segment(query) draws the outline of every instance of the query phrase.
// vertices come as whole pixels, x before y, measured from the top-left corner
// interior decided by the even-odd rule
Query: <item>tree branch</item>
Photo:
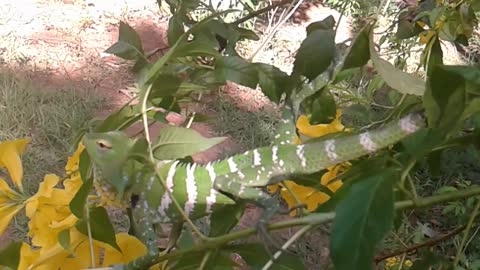
[[[408,253],[415,251],[421,248],[429,247],[433,246],[454,236],[462,232],[466,228],[466,224],[444,235],[419,244],[413,245],[409,247],[399,250],[393,252],[388,254],[377,256],[375,259],[375,263],[377,264],[382,261],[389,258]]]
[[[277,7],[285,5],[290,3],[293,0],[282,0],[282,1],[275,3],[266,7],[250,13],[244,17],[237,20],[237,21],[230,23],[233,25],[238,25],[247,21],[255,17],[271,10]]]
[[[249,228],[243,230],[230,233],[219,237],[211,238],[207,241],[199,243],[199,244],[187,249],[175,251],[161,256],[156,260],[155,264],[167,260],[176,259],[187,253],[199,251],[211,248],[217,248],[230,242],[247,237],[256,233],[256,228]],[[411,208],[413,207],[418,208],[427,207],[432,205],[446,202],[470,197],[480,195],[480,187],[467,189],[423,198],[418,198],[415,203],[412,199],[395,203],[395,209],[398,210]],[[330,212],[328,213],[313,213],[307,216],[283,221],[268,225],[268,229],[271,231],[292,227],[310,225],[316,225],[331,222],[335,217],[335,212]]]

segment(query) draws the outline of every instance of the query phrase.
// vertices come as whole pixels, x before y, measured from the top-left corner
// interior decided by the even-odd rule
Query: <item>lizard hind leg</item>
[[[253,203],[263,208],[263,212],[259,220],[256,225],[258,235],[271,255],[274,253],[270,250],[271,245],[278,250],[281,246],[269,233],[267,228],[268,222],[280,209],[280,205],[277,199],[272,196],[258,187],[253,187],[242,184],[243,180],[239,180],[229,177],[229,175],[225,175],[215,179],[214,187],[218,190],[231,194],[236,197]]]
[[[157,236],[154,230],[154,224],[152,219],[149,215],[148,209],[147,205],[140,203],[135,206],[133,210],[133,216],[135,224],[134,228],[138,239],[147,246],[147,254],[141,257],[135,259],[127,264],[123,267],[116,266],[114,269],[133,270],[140,270],[147,269],[154,264],[159,255],[159,251],[157,243]]]

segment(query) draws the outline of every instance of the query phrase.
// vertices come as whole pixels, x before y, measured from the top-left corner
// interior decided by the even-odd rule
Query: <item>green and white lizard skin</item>
[[[182,164],[178,161],[159,161],[157,166],[163,179],[175,198],[188,216],[194,219],[210,214],[216,207],[235,203],[235,199],[243,199],[261,206],[264,212],[258,223],[258,228],[265,231],[267,221],[278,211],[279,205],[277,200],[260,188],[286,179],[290,174],[305,174],[317,172],[327,167],[372,153],[395,143],[423,127],[425,123],[421,114],[410,114],[379,129],[329,140],[299,145],[292,144],[294,125],[286,112],[278,135],[273,146],[254,149],[222,160],[201,165],[195,164]],[[147,245],[148,254],[129,263],[123,269],[145,269],[153,263],[159,252],[153,227],[157,223],[181,223],[182,218],[174,206],[171,199],[152,170],[145,167],[140,170],[133,170],[127,161],[134,141],[120,131],[104,133],[92,133],[85,135],[83,142],[96,167],[98,186],[104,192],[116,194],[120,191],[123,199],[131,204],[137,237]],[[128,183],[126,189],[118,191],[115,187],[118,182]]]

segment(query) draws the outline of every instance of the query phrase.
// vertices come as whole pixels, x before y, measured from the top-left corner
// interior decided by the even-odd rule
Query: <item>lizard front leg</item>
[[[263,187],[262,183],[266,178],[268,174],[266,172],[258,174],[252,180],[247,180],[245,175],[241,171],[220,176],[214,181],[214,188],[222,192],[228,193],[238,198],[249,201],[263,208],[263,213],[256,225],[259,237],[267,244],[267,251],[270,244],[277,248],[281,246],[269,235],[267,227],[268,221],[279,211],[280,206],[277,200],[261,189],[261,187],[248,186],[257,181],[258,185]],[[251,175],[249,172],[253,170],[258,171],[253,167],[243,171]],[[260,167],[258,172],[262,172]]]
[[[147,249],[147,254],[132,261],[122,267],[117,265],[114,269],[131,270],[140,270],[147,269],[154,264],[159,255],[159,250],[158,250],[156,234],[153,228],[153,224],[151,216],[149,214],[149,207],[147,201],[141,199],[135,206],[133,210],[133,221],[135,224],[136,237],[146,245]]]

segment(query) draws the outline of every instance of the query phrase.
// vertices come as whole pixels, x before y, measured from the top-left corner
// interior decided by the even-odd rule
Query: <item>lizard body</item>
[[[157,167],[160,175],[186,214],[193,219],[209,214],[218,206],[235,203],[235,199],[243,199],[260,205],[265,211],[259,222],[259,229],[264,228],[267,222],[278,210],[278,202],[260,188],[286,179],[289,175],[314,173],[327,167],[372,153],[391,145],[423,127],[424,119],[418,114],[410,114],[397,121],[390,123],[379,129],[328,140],[298,145],[291,144],[287,138],[294,138],[291,129],[286,129],[277,137],[276,144],[270,147],[262,147],[218,161],[204,165],[192,164],[183,164],[178,161],[159,161]],[[155,236],[151,225],[158,223],[174,223],[182,221],[182,217],[175,208],[169,195],[158,180],[152,169],[144,168],[132,172],[130,167],[122,163],[128,159],[128,148],[134,143],[123,133],[117,132],[87,134],[83,140],[89,154],[100,171],[101,188],[108,193],[120,192],[121,198],[132,201],[133,217],[140,232],[138,236],[147,246],[149,253],[127,265],[126,269],[142,269],[151,264],[158,253]],[[124,191],[118,189],[118,182],[128,183]],[[289,121],[284,118],[285,124]]]

